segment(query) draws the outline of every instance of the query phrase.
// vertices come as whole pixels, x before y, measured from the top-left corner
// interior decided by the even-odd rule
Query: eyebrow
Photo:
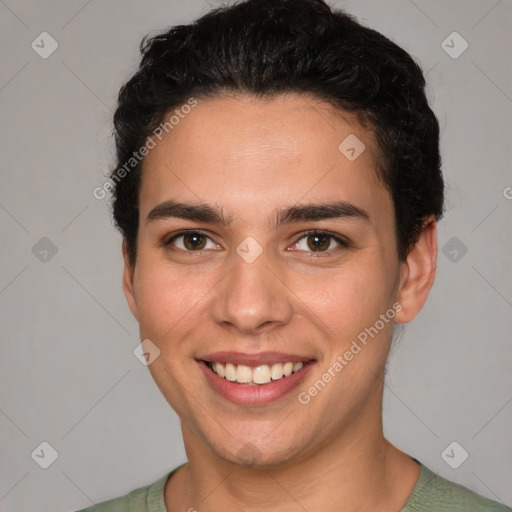
[[[361,221],[367,221],[371,218],[366,211],[350,203],[343,201],[331,202],[333,203],[305,204],[294,205],[278,210],[271,218],[269,226],[272,230],[284,224],[297,223],[303,221],[318,221],[328,219],[351,219]],[[226,227],[230,226],[233,220],[232,216],[227,216],[222,209],[203,203],[187,203],[171,200],[166,200],[153,208],[149,213],[146,219],[146,224],[169,218],[178,218],[200,222],[218,224]]]

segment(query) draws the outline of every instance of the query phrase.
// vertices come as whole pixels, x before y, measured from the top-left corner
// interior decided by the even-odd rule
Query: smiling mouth
[[[264,385],[277,380],[285,379],[289,376],[303,370],[304,366],[313,361],[279,363],[271,364],[265,364],[254,367],[239,364],[203,361],[209,369],[220,377],[228,381],[239,384],[248,385]]]

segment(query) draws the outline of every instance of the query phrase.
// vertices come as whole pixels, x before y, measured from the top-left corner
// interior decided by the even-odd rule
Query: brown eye
[[[331,234],[327,232],[315,231],[304,234],[296,243],[295,246],[296,249],[307,252],[322,253],[332,253],[340,249],[348,247],[348,243],[346,242],[340,237]]]
[[[208,236],[200,232],[194,231],[190,231],[186,232],[182,232],[178,234],[165,243],[165,245],[174,247],[187,252],[198,252],[204,249],[214,249],[217,247]]]
[[[323,251],[329,248],[330,242],[331,241],[329,236],[322,234],[316,234],[314,235],[309,235],[307,238],[308,242],[307,243],[309,248],[314,251]]]
[[[188,233],[183,236],[183,243],[185,247],[189,250],[199,250],[203,249],[206,244],[206,240],[204,236],[198,233]]]

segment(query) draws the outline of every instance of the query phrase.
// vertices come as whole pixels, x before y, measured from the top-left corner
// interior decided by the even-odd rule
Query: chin
[[[281,442],[276,444],[278,448],[270,444],[264,445],[257,445],[249,441],[234,452],[232,445],[221,447],[216,447],[214,450],[218,457],[233,465],[249,469],[256,469],[265,470],[276,469],[288,465],[291,460],[295,460],[300,452],[297,446],[286,446]]]

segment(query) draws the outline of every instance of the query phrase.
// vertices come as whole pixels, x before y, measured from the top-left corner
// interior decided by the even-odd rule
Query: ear
[[[138,320],[138,308],[133,288],[134,267],[130,264],[128,254],[127,244],[125,239],[123,239],[122,248],[124,262],[123,281],[122,279],[123,289],[124,293],[130,309],[134,317]]]
[[[406,259],[402,264],[400,282],[397,299],[401,306],[401,310],[397,311],[395,319],[397,323],[407,323],[413,320],[424,306],[435,279],[436,265],[438,247],[437,244],[437,224],[434,217],[430,216],[424,222],[421,234],[417,242],[411,249]]]

